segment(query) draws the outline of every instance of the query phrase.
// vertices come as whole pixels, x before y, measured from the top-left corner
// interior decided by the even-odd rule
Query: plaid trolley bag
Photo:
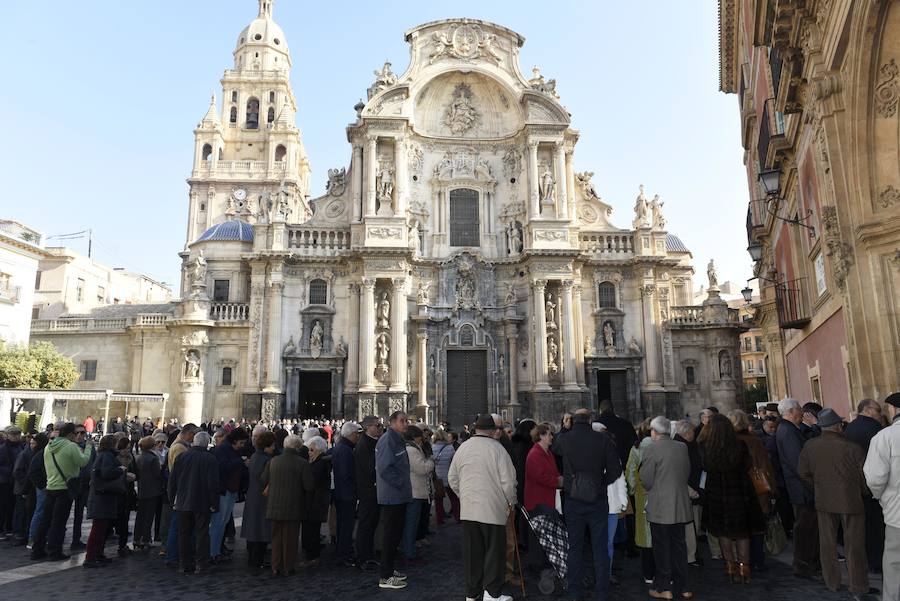
[[[546,595],[554,593],[559,585],[561,590],[566,588],[568,542],[567,531],[561,515],[554,509],[547,508],[539,513],[531,515],[521,506],[519,507],[534,534],[550,567],[541,571],[538,586],[541,593]]]

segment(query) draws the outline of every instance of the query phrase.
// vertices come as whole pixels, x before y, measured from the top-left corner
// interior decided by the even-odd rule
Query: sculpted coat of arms
[[[485,33],[479,26],[465,24],[457,27],[434,33],[432,37],[432,51],[429,57],[431,64],[444,55],[467,61],[483,57],[499,62],[503,59],[499,52],[500,48],[495,35]]]

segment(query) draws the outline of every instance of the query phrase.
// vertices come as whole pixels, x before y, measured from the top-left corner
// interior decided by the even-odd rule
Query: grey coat
[[[262,495],[264,485],[261,479],[263,472],[271,457],[258,449],[251,457],[248,467],[249,477],[249,483],[245,498],[241,536],[250,542],[271,542],[271,523],[266,519],[267,505],[267,498]]]
[[[688,491],[688,481],[690,477],[691,467],[688,450],[685,444],[663,437],[650,444],[643,451],[640,477],[647,494],[646,514],[648,522],[660,524],[671,524],[688,523],[693,521],[692,503]]]

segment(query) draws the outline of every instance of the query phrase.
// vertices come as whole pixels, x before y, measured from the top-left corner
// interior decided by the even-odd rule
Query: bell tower
[[[189,212],[185,246],[194,241],[213,225],[233,218],[254,223],[269,195],[283,189],[289,198],[290,208],[289,223],[303,222],[309,217],[308,199],[310,167],[299,129],[295,126],[296,102],[289,79],[292,62],[284,32],[273,19],[273,0],[259,0],[258,16],[239,34],[233,55],[233,68],[225,71],[221,80],[221,102],[218,106],[214,94],[205,115],[194,131],[195,143],[193,164],[189,184]]]

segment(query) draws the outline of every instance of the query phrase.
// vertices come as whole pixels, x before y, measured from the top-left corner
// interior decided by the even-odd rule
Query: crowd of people
[[[508,601],[526,573],[555,567],[557,579],[573,599],[606,598],[618,581],[613,566],[616,546],[623,558],[638,558],[650,598],[693,599],[691,569],[704,563],[703,542],[734,585],[744,585],[766,568],[766,556],[779,553],[793,537],[793,576],[818,581],[834,592],[841,588],[841,561],[847,564],[849,593],[856,599],[872,599],[879,591],[869,586],[870,571],[883,574],[885,601],[900,600],[900,392],[883,401],[862,400],[849,424],[832,409],[787,399],[761,407],[756,416],[737,410],[722,414],[713,406],[702,411],[699,424],[657,416],[634,427],[605,400],[596,414],[584,408],[564,416],[559,425],[524,419],[512,425],[485,413],[456,432],[446,423],[434,428],[397,410],[387,420],[369,415],[360,421],[280,420],[270,423],[224,420],[199,425],[116,419],[95,442],[98,426],[90,416],[81,423],[62,423],[26,436],[13,425],[0,434],[0,539],[28,549],[31,560],[61,560],[84,550],[84,569],[105,568],[112,560],[105,551],[112,542],[120,558],[151,552],[184,575],[216,570],[231,560],[235,539],[244,538],[249,571],[281,579],[321,565],[324,545],[333,545],[332,565],[371,572],[381,589],[402,589],[409,583],[401,568],[426,562],[434,524],[460,523],[466,600]],[[565,556],[556,562],[536,522],[558,523]],[[71,543],[63,546],[71,517]],[[244,504],[237,521],[234,516],[236,504]]]

